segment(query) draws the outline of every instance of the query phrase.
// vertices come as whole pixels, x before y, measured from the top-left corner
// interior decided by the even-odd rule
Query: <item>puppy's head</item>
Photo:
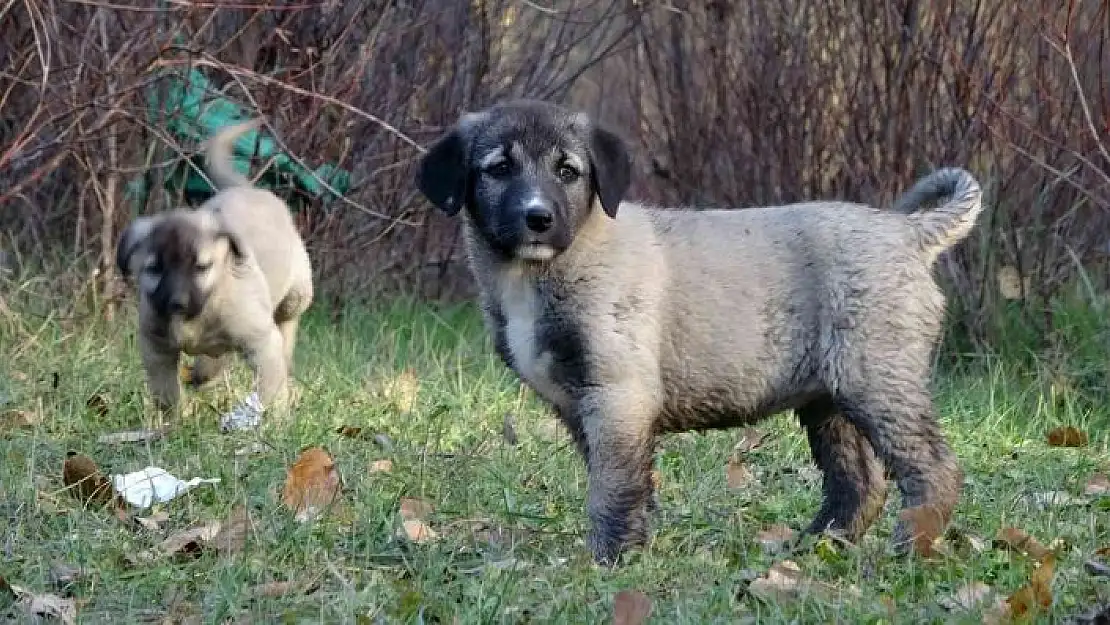
[[[435,142],[420,163],[417,179],[418,188],[436,206],[451,216],[465,206],[472,223],[489,247],[507,258],[539,262],[550,260],[568,248],[589,214],[598,206],[611,218],[615,217],[620,203],[631,181],[631,159],[626,145],[618,135],[595,124],[587,114],[569,111],[551,103],[517,99],[476,113],[463,114],[458,123]]]
[[[176,211],[160,215],[134,219],[123,231],[117,244],[116,256],[117,268],[126,279],[137,279],[139,292],[157,315],[166,318],[177,315],[189,319],[200,314],[222,275],[231,270],[233,265],[243,261],[245,251],[240,240],[215,214],[205,211]]]

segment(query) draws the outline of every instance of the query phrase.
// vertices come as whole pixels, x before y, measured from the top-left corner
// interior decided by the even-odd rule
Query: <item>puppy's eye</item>
[[[196,273],[204,273],[208,271],[212,268],[212,263],[200,263],[195,266]]]
[[[506,159],[492,164],[485,168],[485,172],[490,175],[497,177],[505,176],[512,172],[510,164]]]
[[[558,166],[556,173],[559,179],[565,184],[569,184],[577,180],[580,175],[578,171],[568,164],[565,163]]]
[[[163,270],[161,263],[157,262],[156,262],[145,265],[144,269],[148,274],[155,275],[161,274]]]

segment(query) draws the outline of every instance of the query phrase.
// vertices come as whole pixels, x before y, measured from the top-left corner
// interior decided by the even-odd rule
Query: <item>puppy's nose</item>
[[[554,219],[553,211],[546,205],[537,203],[527,207],[525,214],[525,223],[529,230],[538,233],[543,233],[550,229]]]
[[[172,298],[169,303],[170,312],[177,314],[184,313],[188,308],[188,301],[184,298]]]

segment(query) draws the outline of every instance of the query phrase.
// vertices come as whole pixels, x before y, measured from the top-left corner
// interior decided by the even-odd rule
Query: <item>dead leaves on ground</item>
[[[398,534],[409,541],[418,544],[425,544],[438,539],[438,533],[427,524],[425,518],[435,510],[432,503],[424,499],[407,497],[400,500],[399,511],[402,522]]]
[[[235,506],[225,521],[212,521],[191,527],[168,537],[153,549],[140,552],[133,556],[125,556],[130,565],[135,565],[153,562],[165,557],[182,556],[198,556],[206,550],[212,550],[221,555],[230,555],[238,553],[244,549],[249,535],[253,529],[253,522],[245,506]]]
[[[770,602],[794,601],[806,596],[812,595],[831,600],[843,593],[856,598],[862,593],[853,585],[843,590],[827,583],[805,577],[797,563],[791,560],[783,560],[774,564],[767,573],[751,581],[747,588],[747,592],[760,599]]]
[[[63,482],[67,489],[86,505],[93,505],[102,506],[114,500],[115,491],[112,485],[93,460],[85,455],[70,451],[63,465]]]
[[[1020,529],[1012,527],[1003,527],[998,530],[995,539],[996,544],[1027,555],[1039,561],[1055,551],[1041,544],[1037,539]]]
[[[336,498],[341,488],[341,478],[331,455],[321,447],[310,447],[304,451],[288,471],[281,499],[283,504],[294,512],[295,518],[298,522],[307,522],[318,518],[323,512]]]
[[[1083,495],[1089,497],[1098,497],[1110,495],[1110,478],[1103,474],[1093,474],[1088,479],[1083,490]]]
[[[650,598],[642,591],[625,589],[616,593],[613,600],[613,625],[639,625],[647,621],[653,610],[653,604]]]
[[[1087,445],[1089,439],[1086,433],[1071,426],[1066,426],[1054,429],[1047,434],[1047,445],[1054,447],[1082,447]]]
[[[0,412],[0,433],[7,433],[23,429],[32,429],[42,423],[42,417],[40,411],[33,411],[17,409],[11,409]]]
[[[2,577],[0,577],[0,594],[7,596],[10,601],[16,602],[24,612],[33,619],[52,618],[60,620],[63,624],[70,625],[76,623],[77,613],[77,600],[70,598],[63,598],[53,594],[37,594],[19,586],[10,584]]]

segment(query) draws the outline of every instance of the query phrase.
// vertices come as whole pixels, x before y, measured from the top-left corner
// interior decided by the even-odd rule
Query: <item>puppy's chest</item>
[[[568,388],[573,387],[585,371],[585,345],[577,340],[573,314],[559,305],[559,299],[551,289],[522,281],[504,281],[494,302],[496,341],[502,356],[525,382],[548,401],[560,406],[568,402]]]
[[[202,319],[190,320],[174,318],[167,325],[168,340],[182,351],[191,355],[203,354],[217,356],[226,351],[232,349],[230,337],[218,327]]]

